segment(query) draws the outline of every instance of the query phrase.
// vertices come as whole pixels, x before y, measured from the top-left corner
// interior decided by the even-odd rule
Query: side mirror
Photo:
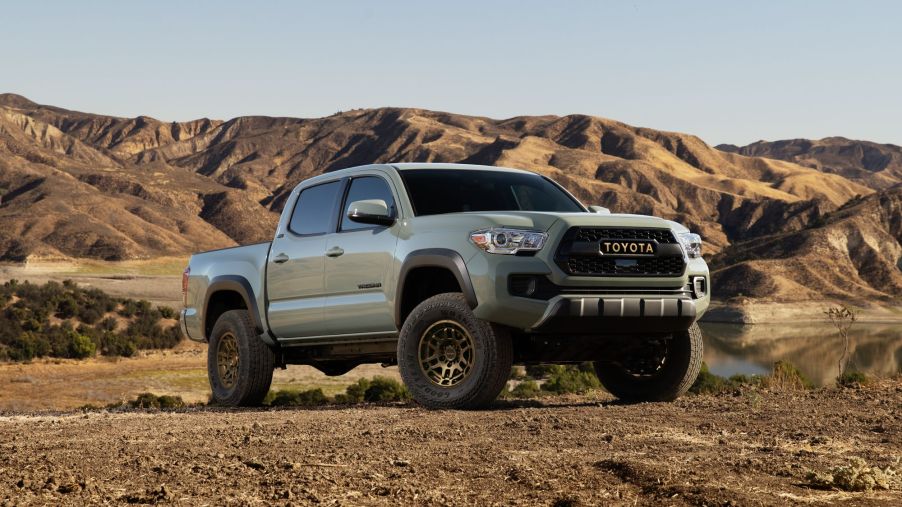
[[[589,207],[590,211],[601,214],[610,214],[611,212],[608,208],[600,206],[594,205],[590,206]]]
[[[391,226],[395,221],[385,201],[380,199],[355,201],[350,204],[347,211],[347,217],[351,220],[359,223]]]

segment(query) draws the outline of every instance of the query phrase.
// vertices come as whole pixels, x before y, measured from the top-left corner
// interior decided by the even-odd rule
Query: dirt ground
[[[804,486],[808,470],[825,471],[860,457],[873,466],[898,468],[902,449],[902,380],[889,380],[861,389],[824,389],[790,394],[758,390],[720,396],[687,396],[674,403],[622,405],[603,397],[550,398],[539,402],[499,402],[493,410],[476,412],[428,411],[409,405],[250,410],[191,409],[181,412],[72,413],[0,415],[0,504],[168,503],[186,505],[267,504],[286,505],[764,505],[813,504],[902,505],[902,491],[896,477],[891,491],[857,492],[818,490]]]

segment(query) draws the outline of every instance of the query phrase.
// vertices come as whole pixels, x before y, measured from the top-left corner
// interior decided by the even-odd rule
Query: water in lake
[[[769,374],[775,361],[786,360],[797,366],[811,381],[818,385],[831,384],[837,376],[838,364],[843,348],[842,342],[836,330],[828,324],[808,323],[769,325],[749,325],[710,323],[701,323],[704,339],[704,358],[712,373],[723,376],[738,374]],[[850,361],[847,371],[855,370],[876,376],[889,376],[902,372],[902,324],[870,324],[856,323],[850,331]]]

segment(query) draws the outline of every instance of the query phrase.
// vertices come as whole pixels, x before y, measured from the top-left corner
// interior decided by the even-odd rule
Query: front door
[[[288,339],[329,334],[324,329],[325,282],[324,259],[329,233],[333,231],[342,187],[341,181],[334,181],[302,189],[297,199],[286,231],[281,231],[272,243],[267,269],[268,320],[270,328],[278,339]]]
[[[366,175],[352,178],[341,209],[343,216],[337,233],[329,235],[325,265],[325,281],[327,296],[324,315],[325,327],[331,334],[386,333],[396,332],[392,302],[388,300],[389,289],[397,282],[392,276],[392,268],[397,240],[397,224],[388,227],[352,222],[345,212],[353,201],[379,199],[384,200],[397,219],[397,210],[395,194],[389,181],[379,176]]]

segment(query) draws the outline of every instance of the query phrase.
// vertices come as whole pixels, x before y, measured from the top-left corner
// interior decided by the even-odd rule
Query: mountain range
[[[680,221],[703,235],[714,274],[715,295],[722,298],[741,296],[776,301],[831,298],[891,301],[902,294],[902,275],[897,264],[902,254],[902,191],[895,187],[902,179],[902,147],[836,138],[815,141],[797,140],[713,148],[695,136],[631,126],[617,121],[585,115],[517,117],[501,120],[416,109],[387,108],[354,110],[314,119],[248,116],[225,121],[205,119],[186,122],[164,122],[149,117],[123,118],[79,112],[38,104],[16,94],[1,94],[0,111],[0,260],[13,262],[89,258],[112,261],[170,256],[269,239],[286,198],[295,184],[314,174],[372,162],[460,162],[518,167],[554,177],[586,203],[606,206],[617,212],[653,214]]]

